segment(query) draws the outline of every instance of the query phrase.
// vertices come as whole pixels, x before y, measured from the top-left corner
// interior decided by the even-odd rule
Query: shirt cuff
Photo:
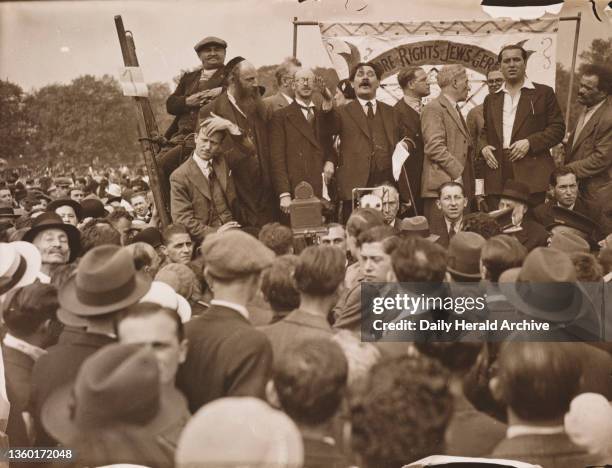
[[[288,196],[289,197],[291,196],[289,192],[284,192],[280,194],[279,197],[281,199]]]
[[[484,188],[484,179],[475,179],[475,194],[476,196],[485,195]]]
[[[242,132],[240,128],[236,125],[232,125],[228,130],[228,131],[231,135],[238,136],[242,135]]]

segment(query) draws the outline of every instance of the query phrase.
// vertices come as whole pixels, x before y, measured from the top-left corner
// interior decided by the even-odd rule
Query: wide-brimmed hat
[[[38,234],[43,231],[49,229],[59,229],[64,231],[68,237],[70,252],[69,263],[77,257],[80,252],[81,243],[80,240],[80,231],[74,226],[63,222],[60,216],[53,212],[46,212],[35,218],[31,228],[23,235],[23,240],[32,243]]]
[[[69,198],[59,198],[61,199],[56,199],[50,202],[46,207],[46,211],[51,212],[55,212],[56,209],[62,206],[68,206],[72,207],[78,220],[81,221],[83,218],[82,208],[81,204],[77,201],[73,200]]]
[[[512,215],[514,210],[510,207],[507,208],[495,210],[488,213],[489,216],[496,220],[496,221],[500,227],[501,231],[513,227]]]
[[[215,467],[226,466],[281,467],[294,468],[301,467],[303,463],[303,446],[302,439],[296,426],[286,414],[271,407],[265,402],[255,397],[229,397],[218,399],[205,405],[189,420],[178,441],[175,458],[177,468],[198,466]],[[232,449],[228,451],[228,440],[232,441]]]
[[[595,222],[587,216],[574,210],[572,210],[559,206],[555,206],[552,208],[553,222],[545,227],[549,230],[556,226],[568,226],[584,233],[591,237],[597,226]]]
[[[453,236],[449,243],[448,252],[447,271],[452,274],[462,276],[468,278],[480,278],[480,259],[481,251],[486,241],[484,237],[476,233],[460,231]]]
[[[415,216],[402,219],[399,226],[400,233],[413,234],[417,235],[433,242],[436,242],[440,236],[435,234],[431,233],[428,221],[426,217],[422,216]]]
[[[22,215],[16,214],[14,208],[9,206],[0,206],[0,218],[17,218]]]
[[[28,285],[34,282],[41,268],[41,255],[38,249],[32,243],[21,241],[6,243],[0,243],[0,296],[12,289]]]
[[[158,363],[152,350],[138,345],[122,344],[110,344],[100,349],[83,362],[74,382],[55,391],[44,403],[41,414],[42,423],[47,431],[63,444],[68,444],[81,433],[107,428],[120,427],[137,427],[146,428],[150,434],[154,434],[176,421],[177,408],[185,405],[185,398],[174,388],[161,388]]]
[[[520,312],[537,319],[553,322],[568,322],[582,314],[585,307],[593,306],[577,283],[575,267],[567,254],[559,250],[548,247],[538,247],[528,254],[519,272],[515,283],[509,282],[500,282],[500,288],[507,298]]]
[[[527,184],[510,179],[506,181],[502,192],[500,197],[512,200],[517,201],[526,205],[530,205],[530,190]]]
[[[171,309],[178,313],[183,323],[189,321],[192,315],[191,306],[185,298],[177,293],[175,291],[171,286],[161,281],[153,281],[149,290],[139,301],[140,303],[147,302],[153,303],[165,308]]]
[[[112,198],[122,198],[122,194],[121,187],[117,184],[109,184],[107,188],[106,189],[106,194],[108,195],[109,199]]]
[[[103,245],[94,248],[85,254],[79,264],[76,274],[69,278],[60,290],[58,295],[60,306],[78,316],[97,316],[117,311],[136,303],[149,290],[151,281],[145,274],[136,271],[132,256],[128,250],[115,245]]]

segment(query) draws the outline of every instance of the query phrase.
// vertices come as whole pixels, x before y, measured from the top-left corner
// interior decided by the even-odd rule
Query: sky
[[[139,60],[146,82],[170,82],[182,70],[195,68],[199,62],[192,46],[206,35],[223,37],[229,43],[227,57],[244,56],[257,66],[276,64],[292,53],[293,16],[305,21],[348,21],[359,22],[382,21],[459,20],[485,20],[490,18],[480,9],[480,0],[306,0],[299,4],[297,0],[134,0],[124,1],[94,1],[0,2],[0,79],[13,81],[27,91],[54,83],[69,83],[72,79],[85,74],[117,76],[122,62],[114,21],[114,15],[121,15],[126,29],[133,32]],[[611,23],[600,23],[594,18],[587,0],[567,0],[560,16],[573,16],[580,10],[583,18],[578,51],[584,50],[595,38],[610,38]],[[332,66],[322,45],[318,27],[304,26],[298,30],[298,56],[307,66]],[[575,23],[567,21],[560,24],[558,40],[557,59],[568,69],[571,63]]]

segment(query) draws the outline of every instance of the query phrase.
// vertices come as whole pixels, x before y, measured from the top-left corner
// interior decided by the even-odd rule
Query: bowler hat
[[[429,224],[427,218],[423,216],[416,216],[407,218],[401,220],[399,227],[400,233],[405,234],[414,234],[424,238],[432,242],[436,242],[440,236],[430,232]]]
[[[528,254],[521,268],[515,283],[505,282],[500,282],[500,287],[507,298],[520,312],[537,319],[553,322],[568,322],[582,314],[585,309],[594,307],[577,283],[575,268],[569,256],[565,253],[554,248],[546,247],[538,247]]]
[[[30,229],[23,235],[23,240],[32,243],[38,234],[43,231],[49,229],[59,229],[64,231],[68,237],[70,252],[69,262],[72,262],[79,255],[81,246],[80,239],[80,231],[74,226],[63,222],[60,216],[55,213],[46,212],[35,218]]]
[[[41,414],[42,423],[47,431],[56,439],[65,444],[71,443],[80,433],[115,427],[134,427],[146,428],[149,434],[154,434],[175,421],[177,408],[184,406],[184,399],[176,389],[162,389],[159,382],[159,370],[157,361],[153,351],[148,348],[130,344],[111,344],[102,348],[85,360],[81,366],[74,382],[55,391],[44,403]]]
[[[558,206],[553,206],[552,211],[553,217],[553,221],[554,222],[545,227],[549,230],[556,226],[562,225],[576,229],[586,234],[591,237],[597,226],[593,220],[583,214],[573,210]]]
[[[81,209],[83,218],[89,218],[87,217],[96,218],[102,218],[106,217],[108,213],[104,208],[104,204],[100,200],[96,198],[86,198],[81,201]]]
[[[448,253],[447,271],[452,274],[462,276],[468,278],[480,278],[480,257],[481,251],[486,241],[485,237],[473,232],[464,232],[462,231],[455,234],[449,242]]]
[[[41,255],[38,249],[29,242],[17,241],[8,243],[0,243],[0,296],[12,289],[27,285],[33,283],[39,273],[41,265]]]
[[[76,274],[69,278],[60,290],[58,295],[60,306],[78,316],[97,316],[117,311],[136,303],[149,290],[151,281],[145,274],[136,271],[132,256],[127,249],[114,245],[102,245],[92,249],[84,255],[80,262]]]
[[[198,53],[204,47],[208,45],[218,45],[224,48],[227,48],[227,44],[224,40],[214,36],[209,36],[204,38],[198,42],[194,46],[194,50]]]
[[[81,221],[83,218],[82,213],[82,209],[81,204],[77,201],[73,200],[69,198],[59,198],[61,199],[56,199],[50,202],[47,206],[46,211],[51,212],[55,212],[56,209],[62,206],[68,206],[72,207],[78,220]]]
[[[526,205],[530,205],[530,189],[526,184],[510,179],[505,182],[503,190],[501,194],[501,198],[517,201]]]
[[[230,280],[261,272],[265,268],[273,263],[275,256],[274,252],[254,237],[239,230],[232,230],[221,233],[208,234],[202,244],[201,251],[204,259],[207,271],[213,276],[220,279]]]
[[[563,231],[554,233],[551,238],[549,247],[559,250],[568,254],[580,252],[583,253],[590,253],[590,248],[589,243],[583,238],[572,232],[567,232]]]

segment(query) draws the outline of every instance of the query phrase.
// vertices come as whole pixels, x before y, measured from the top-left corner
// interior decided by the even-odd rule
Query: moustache
[[[363,85],[368,85],[368,86],[372,83],[368,80],[370,79],[365,79],[359,82],[360,86]]]

